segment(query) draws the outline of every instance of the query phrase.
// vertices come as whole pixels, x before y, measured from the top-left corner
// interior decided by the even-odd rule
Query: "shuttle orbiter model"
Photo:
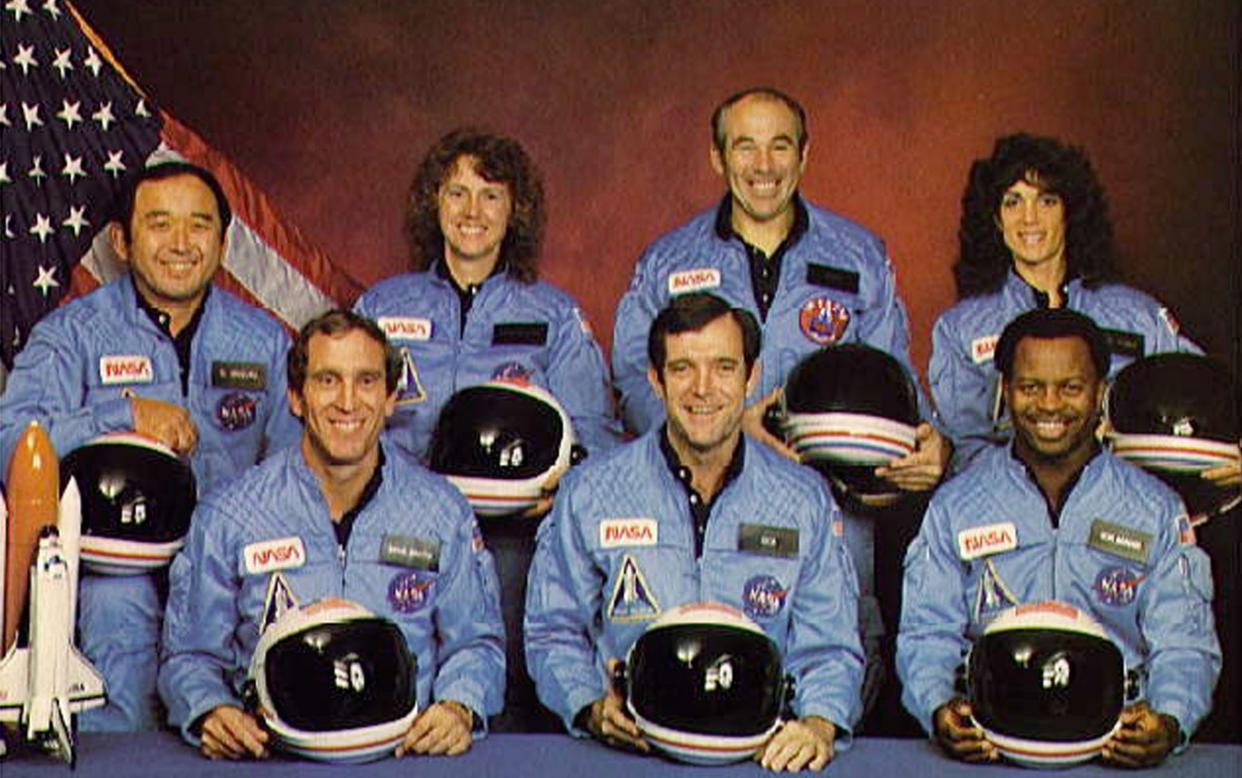
[[[81,518],[80,494],[72,479],[59,497],[59,468],[53,447],[38,423],[32,423],[23,435],[9,464],[7,509],[0,503],[0,563],[3,567],[4,597],[0,602],[0,621],[4,626],[3,658],[0,662],[0,723],[15,723],[17,735],[74,764],[74,746],[72,714],[105,704],[104,680],[74,646]],[[28,616],[24,643],[19,627],[24,604]],[[0,756],[5,750],[0,738]]]

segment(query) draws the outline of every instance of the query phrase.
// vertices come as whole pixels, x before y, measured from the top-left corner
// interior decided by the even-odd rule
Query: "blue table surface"
[[[475,743],[471,751],[460,757],[407,757],[401,760],[387,759],[359,766],[326,765],[279,756],[265,762],[213,762],[202,757],[171,732],[118,735],[80,735],[76,771],[47,755],[20,750],[0,760],[0,778],[52,775],[116,778],[124,776],[233,776],[254,774],[270,778],[289,776],[414,776],[421,777],[490,775],[507,778],[565,776],[576,778],[602,778],[652,775],[724,778],[765,775],[764,771],[752,762],[713,768],[696,767],[613,750],[592,741],[577,740],[566,735],[494,735]],[[1036,775],[1034,771],[1008,765],[966,765],[949,760],[926,740],[859,738],[848,751],[839,755],[820,775],[917,778],[956,776],[983,778],[996,775]],[[1242,776],[1242,745],[1193,744],[1185,753],[1140,774],[1194,777]],[[1080,765],[1057,774],[1077,778],[1104,776],[1117,777],[1129,773],[1097,762]]]

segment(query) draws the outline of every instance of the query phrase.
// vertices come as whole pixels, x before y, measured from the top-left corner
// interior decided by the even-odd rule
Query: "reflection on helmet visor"
[[[383,619],[367,619],[313,627],[283,638],[269,650],[265,662],[265,681],[275,709],[273,713],[288,726],[305,731],[335,731],[386,723],[405,716],[415,705],[416,661],[408,652],[404,638],[396,626]]]
[[[760,734],[770,728],[779,714],[782,701],[782,676],[780,656],[774,644],[765,636],[744,630],[708,625],[689,625],[651,630],[639,638],[630,657],[629,678],[629,696],[635,711],[643,718],[670,729],[697,734],[735,736]]]
[[[538,476],[546,472],[556,463],[564,432],[560,416],[554,408],[536,398],[518,392],[490,387],[473,387],[457,393],[446,404],[437,423],[429,458],[431,469],[439,473],[482,478],[522,480]]]
[[[84,535],[152,543],[170,542],[182,538],[187,531],[196,500],[196,490],[194,478],[188,466],[179,460],[145,447],[123,443],[110,443],[85,446],[70,453],[61,464],[62,488],[71,476],[77,480],[82,500],[82,531]]]
[[[1107,735],[1116,722],[1124,703],[1124,666],[1121,654],[1111,642],[1103,638],[1060,630],[1036,629],[1013,629],[982,636],[971,651],[969,675],[973,716],[985,728],[1003,735],[1047,742],[1079,742]]]

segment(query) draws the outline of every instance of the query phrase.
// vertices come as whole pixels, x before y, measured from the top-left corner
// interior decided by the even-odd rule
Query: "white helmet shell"
[[[323,627],[348,629],[352,626],[377,627],[401,634],[391,622],[379,618],[358,604],[343,599],[324,599],[286,612],[264,630],[251,660],[250,677],[255,686],[261,715],[282,750],[317,761],[345,763],[360,763],[387,757],[399,745],[419,712],[413,693],[413,672],[406,680],[354,678],[362,672],[351,665],[343,670],[341,662],[334,662],[335,680],[340,685],[342,676],[352,683],[390,682],[400,687],[408,684],[409,693],[391,718],[374,724],[337,729],[303,729],[283,720],[277,700],[280,695],[269,686],[268,664],[271,656],[283,642]],[[391,647],[408,655],[404,639],[400,637]],[[318,715],[331,719],[333,711],[321,710]]]

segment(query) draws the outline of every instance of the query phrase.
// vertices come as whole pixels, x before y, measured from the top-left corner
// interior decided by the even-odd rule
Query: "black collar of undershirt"
[[[1091,454],[1067,482],[1061,493],[1058,501],[1055,505],[1050,501],[1040,485],[1035,473],[1031,467],[1017,454],[1014,446],[1010,445],[1010,455],[1023,467],[1028,478],[1036,488],[1040,495],[1044,497],[1050,519],[1054,528],[1059,527],[1060,514],[1069,496],[1075,488],[1087,466],[1099,455],[1102,449],[1098,442],[1093,441]]]
[[[1050,307],[1050,296],[1046,293],[1030,284],[1024,279],[1018,276],[1029,288],[1033,296],[1037,308],[1042,309],[1046,309]],[[1059,286],[1059,291],[1063,306],[1068,306],[1068,286],[1073,277],[1068,275]]]
[[[171,319],[170,315],[150,304],[134,285],[135,298],[139,307],[164,335],[169,338],[173,345],[178,359],[180,383],[183,397],[188,394],[188,385],[191,357],[192,342],[199,325],[212,287],[209,283],[198,306],[186,326],[175,337],[171,332]],[[130,283],[134,283],[131,276]]]
[[[729,485],[739,477],[743,469],[745,444],[743,438],[739,436],[732,456],[724,474],[720,488],[710,502],[704,500],[692,485],[693,474],[689,468],[681,463],[668,438],[667,422],[659,431],[659,446],[666,465],[676,481],[684,487],[694,525],[695,555],[696,559],[701,556],[704,537],[712,506]]]
[[[386,461],[383,448],[379,447],[376,467],[364,488],[356,504],[342,515],[339,521],[332,523],[339,544],[342,548],[346,548],[356,518],[369,504],[374,498],[382,483],[382,471]]]
[[[792,199],[795,214],[793,223],[788,234],[774,253],[773,258],[795,244],[805,234],[809,227],[809,214],[800,196],[796,192]],[[715,232],[720,239],[726,241],[735,237],[749,248],[753,248],[733,229],[732,222],[733,198],[731,193],[726,193],[718,206],[715,221]]]
[[[770,256],[748,242],[734,231],[731,221],[732,205],[732,196],[727,194],[717,211],[715,228],[718,236],[723,240],[730,240],[735,237],[741,242],[747,254],[753,294],[761,321],[766,321],[766,316],[775,297],[779,286],[783,256],[793,246],[797,243],[808,228],[809,218],[806,208],[796,193],[793,200],[795,215],[790,231]]]
[[[483,284],[468,284],[463,288],[452,275],[446,260],[441,256],[434,264],[434,271],[438,277],[446,280],[457,293],[460,305],[459,332],[464,333],[467,317],[476,296]],[[488,278],[494,277],[506,271],[507,263],[501,259],[494,267]]]

